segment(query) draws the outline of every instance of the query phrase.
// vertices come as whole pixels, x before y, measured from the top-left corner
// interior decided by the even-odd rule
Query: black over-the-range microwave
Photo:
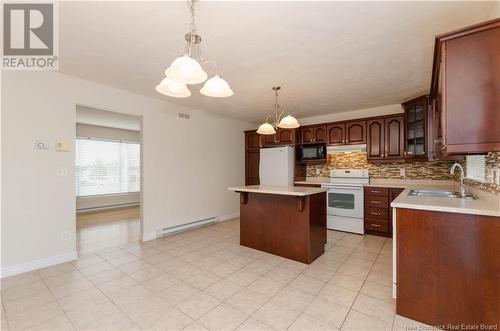
[[[326,144],[313,144],[309,145],[302,145],[301,148],[301,159],[302,161],[313,160],[326,160],[327,155],[326,154]]]

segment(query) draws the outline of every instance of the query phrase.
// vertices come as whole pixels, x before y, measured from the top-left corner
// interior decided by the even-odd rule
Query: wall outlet
[[[35,143],[35,149],[40,150],[47,150],[49,149],[49,145],[48,141],[44,140],[36,140]]]
[[[405,177],[405,168],[401,168],[400,171],[400,175],[401,177]]]
[[[62,231],[60,235],[62,241],[67,241],[68,239],[68,231]]]
[[[68,169],[64,167],[57,167],[56,170],[56,175],[60,177],[64,177],[68,176]]]
[[[316,168],[316,174],[318,177],[321,173],[320,169],[318,168]]]

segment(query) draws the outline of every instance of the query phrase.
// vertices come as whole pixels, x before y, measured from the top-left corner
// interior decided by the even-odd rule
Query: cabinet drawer
[[[389,222],[385,221],[369,219],[365,219],[364,222],[365,229],[368,230],[386,233],[390,232],[389,231]]]
[[[380,208],[366,207],[365,210],[364,215],[365,213],[365,218],[369,218],[373,219],[389,221],[389,212],[388,208]]]
[[[388,208],[388,197],[376,196],[365,196],[365,207],[385,208]]]
[[[388,197],[389,193],[389,189],[388,188],[372,187],[365,187],[364,190],[365,195],[380,196]]]

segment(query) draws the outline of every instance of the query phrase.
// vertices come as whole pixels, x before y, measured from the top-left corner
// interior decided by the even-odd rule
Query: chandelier
[[[185,34],[186,45],[185,54],[175,59],[165,72],[165,77],[155,88],[157,92],[172,97],[183,98],[191,96],[191,92],[186,85],[195,85],[205,82],[200,91],[201,94],[212,97],[228,97],[233,95],[233,92],[226,81],[219,76],[217,66],[215,62],[202,57],[200,47],[201,37],[197,32],[197,28],[195,24],[195,11],[194,4],[196,0],[190,0],[188,3],[191,13],[190,31]],[[208,76],[201,66],[213,65],[215,72],[214,76],[207,80]]]
[[[271,88],[275,91],[275,101],[274,108],[271,114],[266,118],[266,122],[258,127],[257,133],[267,135],[275,134],[277,128],[292,129],[300,127],[300,125],[297,120],[297,119],[290,115],[284,110],[281,107],[278,103],[278,94],[281,88],[280,86],[275,86]]]

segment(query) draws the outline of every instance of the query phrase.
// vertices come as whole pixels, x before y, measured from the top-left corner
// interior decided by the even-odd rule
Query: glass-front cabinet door
[[[427,157],[426,139],[427,97],[425,96],[410,101],[404,104],[406,119],[405,158],[412,158]]]

